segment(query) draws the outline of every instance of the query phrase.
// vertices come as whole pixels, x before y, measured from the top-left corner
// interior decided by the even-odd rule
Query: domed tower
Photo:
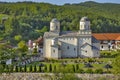
[[[50,31],[55,32],[59,32],[60,30],[60,22],[55,18],[53,18],[50,23]]]
[[[80,30],[90,30],[90,20],[86,17],[82,17],[80,21],[80,28],[79,26]]]

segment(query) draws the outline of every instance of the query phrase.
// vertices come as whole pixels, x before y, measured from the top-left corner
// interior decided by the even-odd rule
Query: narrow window
[[[67,46],[67,49],[69,49],[69,46]]]
[[[55,53],[55,50],[52,51]]]
[[[77,48],[74,48],[74,52],[76,49]]]
[[[103,45],[100,47],[103,48]]]

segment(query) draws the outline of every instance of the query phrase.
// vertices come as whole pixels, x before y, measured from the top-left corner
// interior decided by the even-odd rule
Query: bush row
[[[31,66],[33,65],[29,66],[5,66],[3,70],[3,71],[0,72],[45,72],[50,73],[48,72],[53,73],[97,73],[101,74],[104,73],[103,69],[95,69],[89,68],[81,69],[78,64],[74,65],[68,65],[66,66],[65,64],[61,65],[57,66],[59,65],[50,64],[49,65],[37,66],[39,65]],[[109,72],[110,74],[110,71],[106,71]]]

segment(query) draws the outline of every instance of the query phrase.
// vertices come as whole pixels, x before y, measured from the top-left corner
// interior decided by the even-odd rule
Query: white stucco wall
[[[61,57],[77,57],[77,38],[73,37],[63,37],[58,40],[61,42]]]
[[[109,50],[108,45],[109,44],[100,44],[100,50]],[[103,45],[103,49],[102,47]]]
[[[58,59],[59,57],[58,47],[56,46],[52,47],[51,48],[51,58]]]
[[[81,47],[80,51],[81,49],[81,55],[80,53],[81,57],[92,57],[92,53],[91,46],[86,44],[85,46]]]
[[[46,58],[50,58],[51,56],[51,51],[52,39],[50,38],[48,39],[44,39],[44,57]]]
[[[79,46],[78,50],[79,48],[79,56],[81,57],[82,55],[82,57],[86,56],[86,57],[91,55],[91,48],[92,47],[88,46],[91,45],[91,36],[83,36],[79,38],[79,43],[78,41]],[[86,46],[84,47],[80,47],[82,46],[87,43],[90,45],[84,45]],[[87,54],[86,52],[87,50]],[[81,50],[81,48],[82,48],[82,49]],[[88,52],[89,52],[89,53],[88,54]]]
[[[100,43],[94,43],[92,45],[94,46],[99,50],[93,49],[92,48],[93,52],[93,57],[100,57]]]

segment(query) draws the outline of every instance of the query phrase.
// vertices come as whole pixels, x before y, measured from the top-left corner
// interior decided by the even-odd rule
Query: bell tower
[[[82,17],[80,21],[80,28],[79,26],[80,30],[90,30],[90,20],[86,17]]]
[[[50,31],[53,32],[60,32],[60,22],[55,18],[53,18],[50,23]]]
[[[91,34],[90,24],[90,20],[86,17],[82,17],[80,21],[80,27],[79,25],[80,34]]]

